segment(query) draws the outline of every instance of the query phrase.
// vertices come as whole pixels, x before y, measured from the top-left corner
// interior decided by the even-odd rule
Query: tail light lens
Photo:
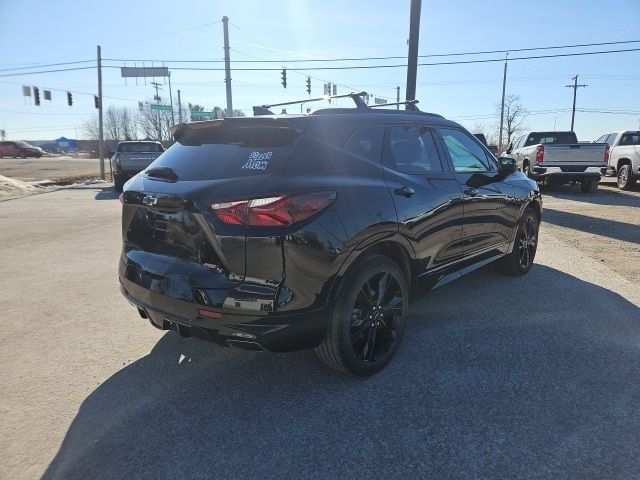
[[[544,146],[542,145],[538,145],[536,152],[536,163],[543,163],[544,159]]]
[[[211,206],[217,218],[224,223],[235,225],[243,225],[265,227],[286,227],[306,219],[325,208],[335,200],[335,192],[310,193],[278,196],[213,204]]]
[[[604,164],[608,164],[610,155],[610,145],[607,143],[605,146],[605,150],[604,154],[603,161]]]

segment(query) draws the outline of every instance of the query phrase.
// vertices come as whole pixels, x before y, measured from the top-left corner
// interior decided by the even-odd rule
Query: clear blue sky
[[[95,60],[96,45],[102,45],[104,59],[194,59],[219,60],[223,58],[221,17],[230,17],[231,61],[237,60],[270,59],[282,61],[270,66],[279,67],[288,59],[300,59],[407,55],[410,1],[350,1],[258,0],[161,2],[112,0],[100,2],[13,0],[0,0],[0,40],[2,47],[0,74],[15,73],[6,69],[32,64]],[[423,0],[419,51],[420,55],[630,40],[640,40],[640,0],[586,1],[433,1]],[[564,87],[578,73],[580,82],[590,86],[578,90],[578,108],[631,113],[576,113],[576,130],[581,140],[590,140],[607,131],[638,128],[640,120],[640,51],[605,55],[514,61],[509,64],[507,93],[521,96],[522,104],[532,112],[526,122],[531,129],[569,129],[572,90]],[[60,135],[83,137],[82,123],[95,112],[92,95],[98,91],[96,69],[79,71],[0,77],[0,125],[11,139],[54,139]],[[419,67],[417,94],[421,109],[443,114],[471,128],[475,122],[495,124],[494,106],[501,96],[502,63]],[[232,72],[234,108],[250,109],[252,105],[305,97],[306,73],[289,72],[286,92],[280,84],[280,71],[248,72]],[[369,70],[312,71],[312,96],[322,95],[322,80],[338,83],[339,94],[355,88],[394,100],[396,85],[404,98],[405,68]],[[172,88],[181,90],[183,102],[199,103],[206,107],[225,106],[224,71],[172,71]],[[133,107],[154,94],[151,86],[122,79],[117,68],[104,69],[104,96],[105,106],[123,104]],[[37,108],[21,95],[22,84],[54,89],[53,100]],[[640,44],[581,48],[556,52],[640,48]],[[66,89],[74,92],[74,107],[66,106]],[[448,59],[497,58],[500,54]],[[122,65],[121,61],[105,61],[105,65]],[[400,63],[404,61],[381,61],[372,63]]]

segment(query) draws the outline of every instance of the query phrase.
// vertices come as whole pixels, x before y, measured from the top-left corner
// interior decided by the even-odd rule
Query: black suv
[[[511,158],[497,160],[465,128],[436,114],[414,111],[374,110],[359,102],[356,109],[328,108],[305,115],[269,115],[181,124],[173,128],[176,143],[127,184],[121,199],[124,244],[118,271],[123,294],[153,326],[239,348],[280,352],[314,347],[322,360],[339,371],[364,377],[381,369],[391,358],[402,339],[410,297],[418,291],[440,286],[496,259],[506,272],[517,275],[528,273],[535,256],[542,203],[537,185],[516,170]],[[271,113],[261,106],[257,113]]]

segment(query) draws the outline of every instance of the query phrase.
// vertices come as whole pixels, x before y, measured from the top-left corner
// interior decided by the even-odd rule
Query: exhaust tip
[[[226,341],[229,346],[239,348],[246,350],[257,351],[265,351],[258,343],[244,340],[227,339]]]

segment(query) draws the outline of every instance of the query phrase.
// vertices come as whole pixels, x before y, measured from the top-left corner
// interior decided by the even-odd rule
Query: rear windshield
[[[534,132],[528,136],[524,146],[528,146],[540,144],[577,144],[577,138],[574,132]]]
[[[164,151],[163,147],[160,144],[152,142],[139,142],[135,143],[123,143],[118,145],[117,150],[118,152],[127,153],[131,152],[132,153],[152,152],[155,153]]]
[[[640,132],[636,132],[634,133],[627,133],[623,134],[619,143],[619,145],[640,145]]]

